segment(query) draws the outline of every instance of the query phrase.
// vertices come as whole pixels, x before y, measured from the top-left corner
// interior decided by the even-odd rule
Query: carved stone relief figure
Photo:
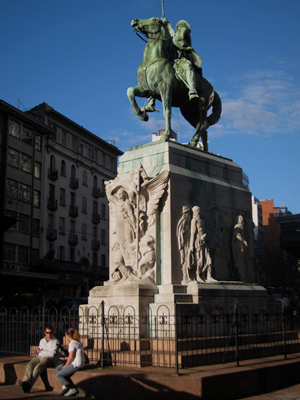
[[[248,244],[245,237],[244,223],[244,219],[242,215],[239,215],[237,224],[234,227],[232,238],[232,246],[233,264],[237,272],[238,272],[239,278],[242,282],[247,282],[247,248]]]
[[[186,283],[192,280],[189,277],[188,253],[189,245],[189,208],[186,206],[182,206],[182,215],[178,222],[176,234],[177,238],[178,247],[180,254],[180,258],[183,276],[183,283]]]
[[[155,278],[154,268],[156,259],[155,242],[155,232],[156,212],[159,202],[165,191],[168,181],[169,172],[165,171],[152,179],[148,179],[147,174],[140,163],[136,169],[127,174],[118,177],[112,181],[106,182],[106,191],[111,211],[111,224],[110,228],[112,233],[110,250],[111,264],[111,279],[116,282],[129,278],[136,279],[147,277]]]
[[[191,231],[190,238],[189,255],[188,255],[190,266],[194,273],[194,279],[200,282],[209,282],[215,281],[212,277],[212,264],[209,249],[206,242],[206,234],[204,221],[201,217],[201,211],[199,206],[194,206],[192,209],[193,213],[193,217],[191,223]]]

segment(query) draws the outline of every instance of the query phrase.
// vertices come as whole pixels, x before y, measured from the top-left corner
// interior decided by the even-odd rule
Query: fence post
[[[178,328],[177,311],[177,302],[175,298],[174,310],[174,314],[175,332],[175,374],[178,375]]]
[[[234,304],[235,322],[235,344],[236,344],[235,348],[236,360],[237,366],[239,366],[239,352],[238,335],[238,302],[236,299]]]
[[[104,300],[102,300],[101,305],[101,367],[103,370],[104,366],[104,325],[105,321],[104,310]]]
[[[282,320],[283,338],[283,350],[285,359],[287,359],[286,341],[286,316],[284,308],[284,304],[282,303],[281,307],[282,315]]]

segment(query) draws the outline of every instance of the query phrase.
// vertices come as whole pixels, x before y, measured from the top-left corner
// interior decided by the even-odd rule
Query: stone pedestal
[[[132,202],[137,207],[137,194],[134,200],[133,194],[137,186],[144,188],[156,177],[167,176],[167,185],[160,192],[155,213],[155,223],[152,224],[153,248],[154,259],[150,269],[143,274],[140,265],[141,251],[137,253],[136,259],[131,266],[115,251],[116,235],[116,223],[110,207],[110,281],[103,287],[95,287],[90,291],[89,304],[94,306],[104,300],[108,307],[115,305],[122,308],[133,307],[136,314],[140,314],[142,308],[149,305],[155,313],[164,304],[174,313],[174,302],[208,306],[213,303],[233,304],[236,298],[249,305],[254,302],[259,306],[265,307],[269,302],[266,290],[254,284],[256,278],[254,259],[254,244],[252,218],[251,193],[243,183],[242,169],[231,160],[171,141],[159,141],[131,149],[120,158],[119,173],[113,188],[106,192],[111,199],[119,186],[127,188],[128,198],[132,197]],[[192,209],[195,205],[201,208],[201,218],[205,220],[206,234],[206,245],[210,254],[212,280],[208,279],[205,283],[198,283],[192,273],[188,278],[184,277],[182,259],[179,248],[177,228],[183,209],[189,209],[188,224],[192,217]],[[244,220],[244,232],[247,242],[245,249],[244,281],[239,283],[238,266],[234,267],[232,248],[232,236],[237,219],[241,214]],[[132,268],[133,274],[125,274],[115,266],[121,263],[123,268]],[[120,280],[113,279],[114,271],[118,272]],[[144,204],[151,197],[144,195]],[[137,244],[143,234],[139,233]],[[139,212],[134,209],[133,214]],[[133,177],[138,176],[138,181]],[[147,203],[145,209],[147,214]]]

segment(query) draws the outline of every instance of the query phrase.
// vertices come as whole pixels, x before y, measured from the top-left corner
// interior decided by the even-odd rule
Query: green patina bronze
[[[148,19],[134,19],[131,23],[135,30],[145,35],[149,39],[144,51],[143,60],[138,69],[138,85],[127,90],[127,94],[135,113],[144,121],[148,121],[148,112],[155,112],[155,100],[162,100],[164,117],[166,122],[166,130],[163,139],[168,139],[171,134],[171,113],[172,107],[179,107],[183,116],[197,130],[188,145],[196,146],[201,136],[204,151],[208,151],[207,136],[207,128],[218,122],[221,116],[222,108],[220,97],[214,90],[212,86],[202,75],[202,59],[194,50],[191,45],[190,26],[186,21],[179,21],[176,26],[176,32],[165,18],[160,19],[155,17]],[[141,110],[136,101],[135,97],[143,97],[148,99],[148,103]],[[211,114],[207,116],[209,108],[213,108]]]

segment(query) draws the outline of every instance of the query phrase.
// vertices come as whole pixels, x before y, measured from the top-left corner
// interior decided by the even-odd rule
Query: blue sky
[[[300,48],[298,43],[300,36],[300,0],[213,0],[209,2],[200,0],[164,0],[166,17],[174,28],[180,19],[186,19],[191,25],[192,46],[203,59],[203,74],[212,84],[221,97],[223,105],[223,113],[220,122],[209,129],[209,151],[230,158],[241,166],[250,179],[250,190],[259,199],[274,199],[275,206],[287,206],[292,213],[300,213],[300,187],[299,183],[300,161]],[[147,123],[141,121],[134,115],[126,93],[128,87],[137,85],[137,67],[141,63],[145,43],[134,34],[130,23],[133,18],[162,17],[161,0],[13,0],[1,1],[0,32],[1,55],[0,70],[0,98],[23,111],[45,101],[58,111],[107,141],[114,140],[115,145],[125,152],[131,147],[151,141],[151,134],[165,127],[160,102],[156,103],[161,112],[151,114]],[[185,143],[191,139],[194,130],[181,116],[179,110],[173,109],[173,129],[179,133],[181,142]]]

